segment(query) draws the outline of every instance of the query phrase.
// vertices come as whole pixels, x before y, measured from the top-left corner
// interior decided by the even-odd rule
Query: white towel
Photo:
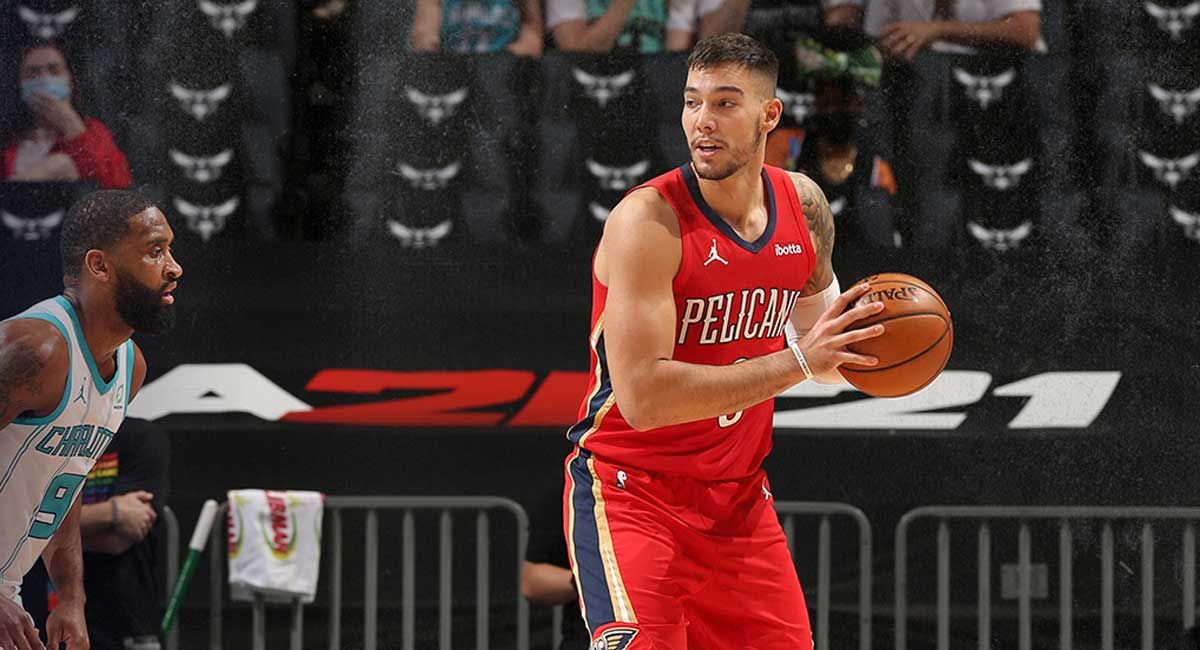
[[[277,491],[254,489],[228,491],[228,545],[229,579],[233,598],[237,600],[252,600],[256,592],[273,601],[289,601],[299,595],[306,604],[313,601],[317,587],[320,559],[320,538],[322,522],[324,495],[318,492],[306,491]]]

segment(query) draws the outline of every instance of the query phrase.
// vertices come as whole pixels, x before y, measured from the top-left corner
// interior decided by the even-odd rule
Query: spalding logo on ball
[[[935,290],[922,280],[902,273],[883,273],[870,276],[855,284],[870,284],[870,291],[855,303],[883,302],[884,309],[851,325],[849,330],[879,324],[886,326],[883,335],[847,346],[852,352],[878,357],[879,365],[842,364],[838,369],[849,384],[874,397],[900,397],[917,392],[932,382],[946,366],[953,348],[953,327],[948,308]]]

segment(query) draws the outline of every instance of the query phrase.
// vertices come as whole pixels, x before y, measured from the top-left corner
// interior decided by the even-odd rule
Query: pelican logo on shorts
[[[1032,232],[1033,226],[1032,222],[1028,220],[1011,229],[989,229],[973,221],[967,221],[967,228],[970,234],[986,249],[1001,252],[1017,249]]]
[[[169,91],[180,103],[182,110],[189,113],[199,121],[204,121],[206,117],[215,112],[223,101],[229,97],[233,86],[228,83],[209,89],[196,90],[187,88],[173,81],[169,85]]]
[[[628,476],[626,472],[622,470],[618,470],[615,475],[617,487],[620,489],[625,489],[626,483]]]
[[[998,191],[1006,191],[1015,187],[1020,183],[1021,177],[1031,169],[1033,160],[1029,158],[1011,165],[990,165],[974,159],[968,159],[968,166],[975,173],[980,176],[985,186]]]
[[[589,202],[589,212],[596,221],[605,222],[610,214],[611,213],[611,209],[599,204],[595,202]]]
[[[626,89],[635,78],[634,70],[628,70],[612,76],[603,76],[593,75],[577,67],[572,69],[573,76],[576,82],[583,86],[585,93],[591,98],[602,108],[606,107],[608,102],[624,93]]]
[[[31,35],[42,40],[52,40],[61,37],[66,30],[76,19],[79,13],[79,6],[72,6],[60,12],[43,14],[23,5],[17,5],[17,14],[26,24]]]
[[[1151,169],[1156,179],[1174,190],[1181,181],[1186,179],[1200,161],[1200,150],[1187,156],[1175,159],[1160,158],[1143,150],[1139,150],[1138,155],[1140,160],[1147,168]]]
[[[613,627],[604,631],[592,644],[592,650],[626,650],[639,632],[636,628],[624,627]]]
[[[631,188],[641,180],[649,169],[649,160],[643,160],[627,167],[611,166],[602,165],[591,159],[587,159],[586,164],[588,171],[597,181],[600,188],[605,190],[623,192]]]
[[[453,223],[450,219],[428,228],[422,228],[404,225],[394,220],[388,220],[389,231],[405,248],[419,249],[434,248],[452,231]]]
[[[295,549],[297,538],[297,529],[296,518],[286,497],[286,493],[281,492],[265,491],[268,512],[262,516],[260,523],[263,536],[270,552],[275,559],[284,560],[291,556]]]
[[[208,183],[219,179],[224,167],[233,159],[233,149],[227,149],[213,156],[208,157],[202,156],[191,156],[172,148],[169,152],[172,162],[181,168],[186,178],[197,183]]]
[[[1147,83],[1147,90],[1159,104],[1163,112],[1172,117],[1176,124],[1182,124],[1195,113],[1200,102],[1200,88],[1187,91],[1174,91],[1166,89],[1152,83]]]
[[[212,236],[224,230],[228,217],[234,213],[240,204],[240,200],[236,195],[219,204],[213,205],[196,205],[177,197],[173,197],[174,206],[178,212],[186,217],[188,228],[199,235],[204,242],[209,241]]]
[[[17,240],[32,241],[50,239],[52,231],[60,225],[65,214],[65,210],[60,210],[41,217],[25,218],[0,210],[0,221],[12,231],[13,238]]]
[[[413,167],[403,162],[398,162],[392,173],[405,179],[415,189],[433,191],[445,189],[452,180],[460,173],[461,163],[457,161],[444,167],[428,169],[421,169]]]
[[[1180,7],[1174,8],[1164,7],[1152,2],[1146,1],[1144,7],[1146,12],[1155,19],[1159,28],[1168,33],[1172,41],[1182,41],[1184,32],[1193,28],[1194,19],[1200,15],[1200,2],[1196,2]]]
[[[240,553],[244,539],[244,523],[242,519],[241,509],[245,502],[243,498],[239,496],[233,496],[234,503],[228,507],[226,520],[227,526],[227,552],[229,561],[235,559]]]
[[[250,14],[255,11],[258,5],[258,0],[246,0],[233,4],[225,4],[214,2],[210,0],[198,0],[198,6],[201,12],[207,16],[212,27],[224,34],[227,39],[232,38],[233,34],[244,27]]]
[[[953,70],[954,77],[959,84],[963,86],[968,97],[982,108],[986,109],[992,104],[1002,99],[1004,88],[1011,84],[1016,76],[1015,69],[1010,68],[994,76],[977,76],[956,67]]]
[[[1196,242],[1200,242],[1200,214],[1194,214],[1180,209],[1172,205],[1169,208],[1170,216],[1175,223],[1182,227],[1186,237]]]
[[[424,119],[428,120],[432,125],[436,126],[453,115],[456,110],[468,95],[468,89],[464,87],[443,95],[428,95],[411,86],[405,86],[404,90],[407,100],[415,106]]]
[[[781,89],[776,89],[776,95],[784,105],[785,112],[789,115],[798,123],[803,123],[812,111],[815,96],[811,93],[792,92]]]

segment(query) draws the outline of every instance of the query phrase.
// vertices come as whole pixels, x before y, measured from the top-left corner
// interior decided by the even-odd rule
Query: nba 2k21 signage
[[[566,427],[573,423],[580,398],[586,392],[587,372],[555,371],[540,376],[527,370],[423,371],[413,372],[360,369],[329,369],[318,372],[305,387],[305,394],[296,396],[246,364],[182,364],[146,385],[131,407],[131,415],[150,419],[189,414],[247,413],[264,420],[304,424],[418,427]],[[777,399],[776,429],[949,431],[960,428],[973,411],[996,401],[1014,400],[1021,405],[1005,424],[1008,429],[1088,429],[1103,413],[1122,379],[1119,371],[1045,372],[1014,381],[999,383],[986,371],[948,370],[923,391],[900,399],[868,398],[847,385],[798,384]],[[320,396],[324,405],[315,407],[304,400]],[[396,398],[397,394],[425,393],[419,396]],[[327,403],[340,395],[345,403]]]

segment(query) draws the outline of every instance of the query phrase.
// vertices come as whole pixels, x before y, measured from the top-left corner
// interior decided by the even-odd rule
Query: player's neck
[[[133,331],[118,314],[111,297],[100,295],[74,287],[66,287],[62,294],[73,306],[89,350],[95,358],[94,362],[99,366],[112,358],[116,349],[133,335]]]
[[[750,224],[754,216],[765,213],[765,199],[762,178],[762,163],[756,161],[748,164],[727,178],[718,181],[698,178],[700,189],[706,203],[726,222],[736,231],[740,232]],[[759,212],[759,207],[763,207],[763,213]]]

